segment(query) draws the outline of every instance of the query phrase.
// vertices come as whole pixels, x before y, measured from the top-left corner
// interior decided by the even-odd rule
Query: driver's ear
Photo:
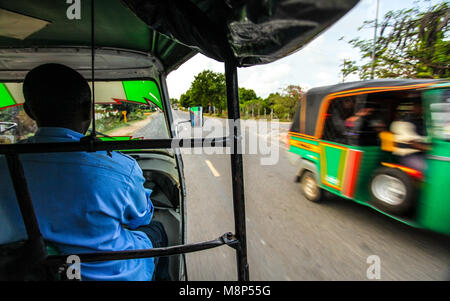
[[[32,114],[30,109],[26,102],[23,105],[23,107],[27,115],[32,119],[36,121],[36,120],[33,114]]]
[[[83,121],[91,121],[92,115],[92,108],[91,103],[85,103],[82,111],[82,115]]]

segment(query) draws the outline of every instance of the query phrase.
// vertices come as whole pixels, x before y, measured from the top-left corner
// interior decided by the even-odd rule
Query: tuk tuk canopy
[[[359,1],[355,0],[280,0],[276,1],[224,0],[95,0],[94,7],[94,43],[96,48],[125,49],[132,52],[143,53],[149,55],[148,62],[156,58],[160,63],[166,75],[199,52],[218,61],[231,61],[238,67],[269,63],[297,51],[350,10]],[[22,71],[16,74],[17,79],[23,75],[23,71],[30,70],[37,64],[28,58],[34,49],[53,47],[91,47],[91,1],[87,0],[73,2],[46,0],[35,1],[25,0],[0,0],[0,46],[2,58],[0,62],[0,75],[13,71]],[[114,57],[108,56],[95,61],[99,68],[109,66],[123,69],[123,64],[115,62]],[[134,62],[132,57],[128,63],[136,64],[136,69],[146,67],[141,61]],[[72,67],[78,70],[90,66],[85,63]],[[16,51],[25,48],[31,49],[26,52]],[[47,60],[63,58],[46,57]],[[10,80],[14,79],[10,73]]]

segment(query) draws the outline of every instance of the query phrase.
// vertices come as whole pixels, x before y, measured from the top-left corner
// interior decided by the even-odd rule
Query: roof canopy
[[[238,67],[269,63],[286,56],[301,48],[318,34],[330,26],[352,8],[359,1],[355,0],[268,0],[264,1],[242,0],[170,0],[164,1],[154,0],[122,0],[138,17],[155,30],[214,59],[221,61],[234,60]]]
[[[198,52],[220,61],[231,60],[239,67],[268,63],[288,55],[299,49],[340,18],[358,2],[357,0],[270,0],[262,1],[242,0],[95,0],[95,46],[105,48],[117,48],[146,53],[159,59],[166,74],[175,69]],[[91,47],[91,0],[76,1],[32,0],[0,0],[0,14],[5,24],[0,31],[0,48],[60,47],[62,46]],[[0,61],[0,68],[7,70],[9,66],[3,65]]]
[[[367,93],[381,91],[398,90],[396,89],[404,90],[418,88],[442,81],[443,80],[429,79],[376,79],[374,80],[366,80],[343,83],[332,85],[313,88],[307,91],[307,96],[309,100],[321,102],[325,97],[331,94],[335,96],[346,95],[355,92]]]
[[[360,94],[378,93],[385,92],[421,89],[440,82],[443,80],[425,79],[377,79],[375,80],[368,80],[351,82],[313,88],[307,91],[302,102],[298,104],[293,120],[290,131],[304,134],[312,136],[316,136],[317,124],[319,119],[323,117],[321,113],[326,113],[330,99]]]

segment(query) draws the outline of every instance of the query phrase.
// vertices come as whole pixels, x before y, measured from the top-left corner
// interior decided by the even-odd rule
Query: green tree
[[[356,74],[358,72],[359,68],[356,64],[356,61],[345,59],[344,59],[342,64],[340,65],[342,74],[342,82],[345,82],[346,77],[352,74]]]
[[[226,107],[226,90],[225,75],[222,73],[217,73],[210,70],[205,70],[197,75],[192,83],[188,92],[191,106],[202,106],[206,108],[210,106],[214,106],[218,109],[220,114]]]
[[[380,23],[378,35],[375,45],[374,75],[378,78],[445,78],[450,77],[450,56],[449,25],[450,9],[447,0],[423,10],[418,4],[413,8],[387,12]],[[349,41],[352,46],[359,49],[362,55],[362,60],[367,59],[365,63],[357,65],[353,62],[341,70],[345,76],[354,71],[355,66],[361,79],[371,78],[372,68],[373,39],[366,39],[356,38]],[[364,22],[360,29],[375,26],[375,20]]]
[[[244,87],[240,87],[239,90],[239,96],[240,104],[256,99],[257,99],[257,96],[254,90],[245,88]]]
[[[296,107],[302,96],[304,92],[300,86],[296,85],[290,85],[283,89],[281,95],[280,93],[270,94],[266,101],[272,104],[273,111],[277,117],[281,119],[292,118],[295,111]]]
[[[190,90],[188,90],[188,91],[180,96],[179,104],[183,107],[187,108],[188,107],[192,106],[191,101],[192,103],[190,95]]]

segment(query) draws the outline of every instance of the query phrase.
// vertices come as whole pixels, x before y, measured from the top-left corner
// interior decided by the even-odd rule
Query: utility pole
[[[378,22],[379,8],[380,0],[377,0],[376,13],[375,25],[374,36],[373,46],[372,55],[372,66],[371,75],[371,79],[374,79],[375,71],[375,58],[376,46],[377,38]]]

